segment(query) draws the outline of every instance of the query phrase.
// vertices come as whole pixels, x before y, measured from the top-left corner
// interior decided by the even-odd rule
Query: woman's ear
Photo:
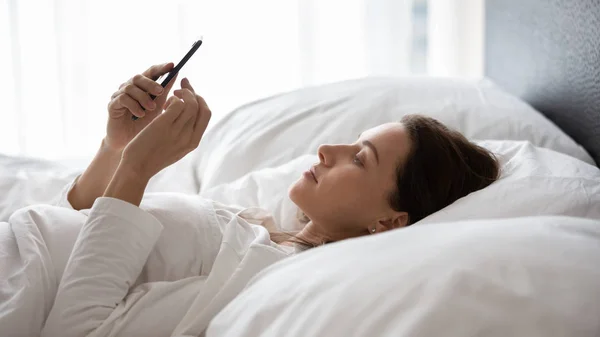
[[[377,232],[395,229],[405,227],[408,223],[408,213],[404,212],[395,212],[391,217],[384,219],[380,220],[376,228]]]

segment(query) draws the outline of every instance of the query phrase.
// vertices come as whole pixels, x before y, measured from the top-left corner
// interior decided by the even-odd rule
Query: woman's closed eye
[[[359,166],[362,167],[364,167],[364,165],[362,161],[361,160],[358,155],[355,155],[353,160],[353,164],[354,163]]]

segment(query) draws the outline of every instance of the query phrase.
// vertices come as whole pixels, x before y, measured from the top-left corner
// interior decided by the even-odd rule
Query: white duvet
[[[158,193],[147,195],[139,208],[123,201],[110,198],[98,198],[91,210],[75,211],[63,203],[61,207],[46,205],[36,205],[16,211],[7,222],[0,222],[0,336],[5,337],[47,337],[91,337],[134,336],[160,337],[174,334],[195,336],[203,332],[211,318],[244,288],[250,278],[267,266],[291,253],[290,249],[285,249],[271,242],[267,230],[262,226],[247,222],[254,219],[248,211],[237,213],[239,209],[217,204],[194,195]],[[66,202],[64,193],[61,200]]]

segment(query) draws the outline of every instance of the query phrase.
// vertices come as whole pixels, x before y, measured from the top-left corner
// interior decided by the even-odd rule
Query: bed
[[[298,230],[297,210],[287,196],[287,187],[316,160],[316,148],[324,142],[353,142],[360,131],[379,124],[400,119],[404,114],[421,113],[435,117],[496,153],[502,164],[502,178],[487,188],[471,194],[409,228],[315,248],[274,265],[255,277],[243,292],[213,319],[205,336],[464,336],[468,335],[577,336],[600,336],[600,194],[600,3],[596,0],[568,1],[545,1],[487,0],[486,7],[485,80],[440,79],[419,77],[358,79],[284,93],[247,104],[228,114],[205,135],[198,149],[152,179],[147,191],[192,193],[231,204],[262,207],[270,211],[281,230]],[[81,171],[83,166],[0,155],[0,189],[5,197],[0,202],[0,221],[6,220],[15,209],[34,203],[49,203]]]
[[[353,90],[352,85],[322,88],[306,95],[336,97],[321,104],[296,95],[293,102],[307,99],[306,110],[321,117],[331,111],[339,116],[346,101],[358,115],[366,113],[352,97],[363,95],[377,110],[394,111],[382,118],[395,118],[400,111],[424,111],[457,128],[499,154],[504,167],[501,180],[487,188],[466,197],[409,228],[383,235],[345,241],[309,251],[272,266],[256,277],[243,292],[212,320],[205,336],[600,336],[600,196],[598,167],[600,159],[600,1],[555,1],[487,0],[485,8],[485,81],[474,83],[432,83],[373,80],[348,96],[322,94],[328,90]],[[221,151],[237,148],[258,158],[249,164],[258,171],[246,175],[235,169],[218,172],[209,161],[203,164],[201,192],[234,201],[262,203],[279,212],[280,221],[290,220],[292,208],[283,196],[277,201],[272,197],[281,186],[276,182],[294,174],[294,165],[300,167],[312,161],[309,153],[320,140],[343,141],[349,134],[330,136],[332,119],[313,117],[316,130],[305,137],[293,127],[302,120],[292,109],[269,120],[304,144],[304,153],[295,152],[290,139],[275,132],[268,135],[277,143],[254,148],[251,140],[241,145],[229,140],[225,131],[219,135]],[[366,128],[380,113],[370,113],[368,118],[343,122],[353,132],[361,125]],[[232,114],[226,122],[239,123],[248,110],[256,112],[251,106]],[[258,137],[267,135],[268,124],[245,130]],[[415,105],[415,97],[424,102],[449,100],[447,105]],[[549,125],[529,114],[533,108]],[[252,187],[270,185],[257,193],[250,191]],[[310,106],[327,107],[314,113]],[[486,128],[486,121],[493,121],[494,129]],[[558,127],[564,134],[558,135],[552,127]],[[282,106],[277,97],[270,102]],[[270,168],[280,163],[280,170]]]

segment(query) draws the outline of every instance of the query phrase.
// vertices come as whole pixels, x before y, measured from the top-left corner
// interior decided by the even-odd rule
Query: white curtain
[[[106,107],[111,95],[123,81],[153,64],[171,61],[177,63],[198,36],[204,36],[204,44],[179,75],[188,77],[199,93],[203,95],[213,110],[213,123],[235,107],[255,99],[305,86],[373,75],[399,76],[424,72],[414,60],[424,57],[427,46],[419,32],[442,37],[447,29],[424,28],[423,8],[427,9],[427,0],[99,0],[0,0],[0,61],[5,72],[0,84],[0,153],[58,159],[93,155],[105,131]]]
[[[427,27],[428,43],[427,69],[429,74],[439,76],[477,78],[483,76],[484,20],[484,0],[430,0],[428,8],[428,23]]]

